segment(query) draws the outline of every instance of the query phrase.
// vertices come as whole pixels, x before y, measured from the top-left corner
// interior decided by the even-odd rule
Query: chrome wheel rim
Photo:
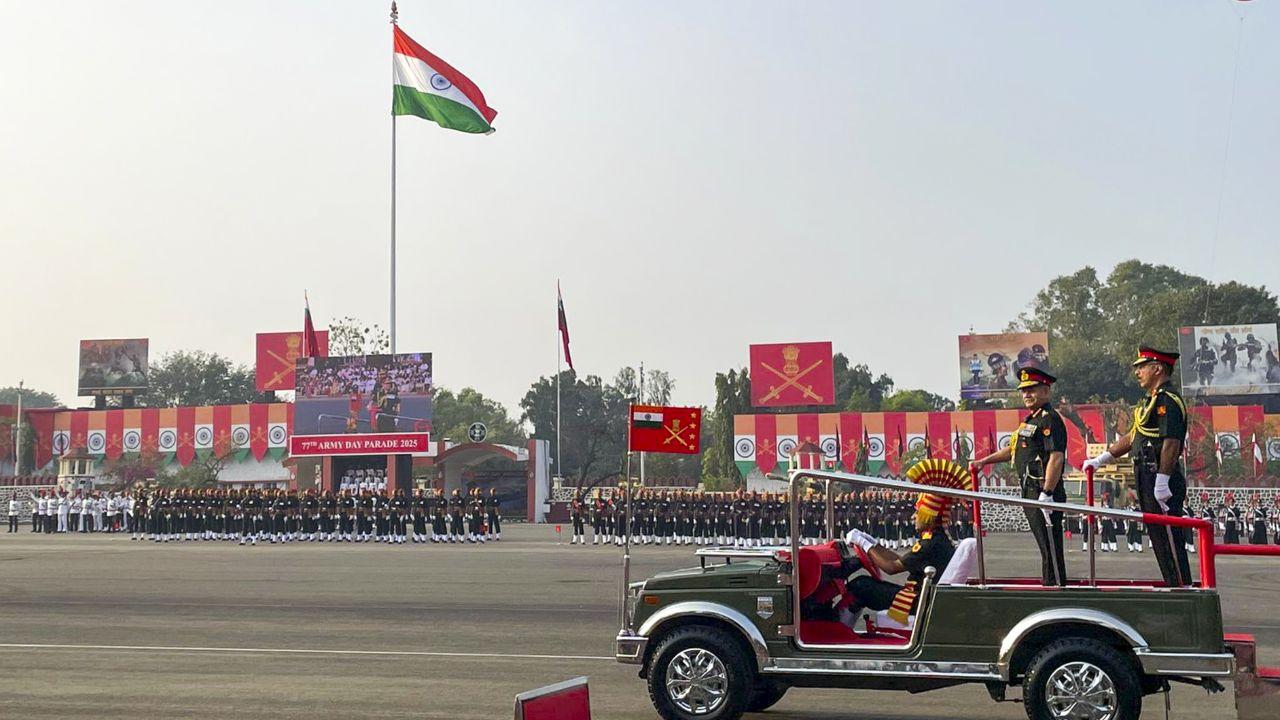
[[[686,713],[693,715],[703,715],[715,712],[724,702],[728,688],[727,672],[723,663],[713,652],[700,648],[688,648],[678,653],[668,664],[665,675],[665,684],[668,695],[673,704]]]
[[[1046,683],[1045,700],[1051,715],[1056,720],[1113,720],[1116,716],[1118,699],[1114,683],[1109,675],[1097,666],[1087,662],[1073,662],[1058,667],[1050,674]]]

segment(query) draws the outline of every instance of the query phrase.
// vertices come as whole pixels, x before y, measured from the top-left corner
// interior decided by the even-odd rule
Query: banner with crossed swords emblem
[[[701,408],[639,405],[632,405],[630,409],[629,434],[629,451],[687,454],[696,454],[700,453]]]
[[[275,333],[256,333],[256,387],[259,392],[289,390],[295,389],[295,377],[296,361],[300,357],[303,343],[303,332],[298,331]],[[328,356],[328,331],[316,331],[318,349],[321,356]]]
[[[752,405],[759,407],[830,405],[835,404],[834,378],[831,341],[800,343],[756,344],[750,346],[750,372]]]

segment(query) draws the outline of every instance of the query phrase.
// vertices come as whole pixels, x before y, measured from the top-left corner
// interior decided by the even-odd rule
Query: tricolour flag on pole
[[[571,371],[574,370],[569,346],[570,340],[563,300],[560,290],[559,284],[557,281],[558,327],[561,337],[564,358]]]
[[[445,128],[472,133],[490,133],[494,131],[491,123],[498,113],[488,106],[480,89],[460,72],[422,47],[396,26],[394,30],[394,76],[393,115],[412,115],[433,121]]]

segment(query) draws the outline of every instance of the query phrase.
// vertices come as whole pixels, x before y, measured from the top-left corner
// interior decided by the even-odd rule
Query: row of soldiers
[[[633,493],[629,534],[624,487],[610,494],[576,495],[569,507],[572,536],[571,544],[622,545],[628,533],[633,543],[647,545],[728,545],[750,547],[790,543],[791,529],[790,503],[785,493],[735,491],[729,492],[639,489]],[[828,533],[825,496],[810,491],[800,503],[798,537],[802,544],[815,544],[827,537],[841,537],[852,528],[860,528],[882,539],[891,548],[910,547],[915,540],[914,495],[885,489],[865,488],[833,496],[833,532]],[[972,537],[973,525],[967,508],[957,506],[950,530],[956,540]],[[586,531],[592,531],[589,544]]]
[[[162,489],[113,497],[107,506],[119,509],[108,524],[91,525],[88,529],[127,529],[132,540],[173,541],[239,541],[239,545],[289,542],[482,543],[501,540],[501,500],[493,488],[486,494],[476,487],[464,494],[457,489],[447,496],[441,490],[377,492],[330,492],[245,489]],[[40,492],[35,501],[32,530],[52,533],[70,525],[71,498],[66,498],[67,513],[61,510],[66,493]]]
[[[124,516],[132,505],[133,499],[127,494],[108,492],[94,492],[39,490],[28,499],[31,519],[31,531],[51,534],[74,532],[117,532],[125,525]],[[10,500],[8,511],[10,532],[17,532],[17,519],[26,509],[16,495]]]
[[[1221,535],[1224,543],[1237,544],[1244,542],[1257,545],[1273,544],[1280,545],[1280,495],[1275,499],[1273,507],[1268,508],[1256,495],[1251,499],[1247,510],[1240,508],[1232,493],[1228,492],[1223,502],[1216,504],[1211,503],[1207,493],[1201,495],[1200,502],[1188,502],[1188,515],[1214,523],[1216,534]],[[1130,519],[1121,520],[1103,517],[1097,521],[1098,549],[1103,552],[1117,552],[1117,538],[1124,535],[1129,552],[1143,552],[1143,538],[1149,531],[1141,521]],[[1066,523],[1067,533],[1081,537],[1082,550],[1087,550],[1087,537],[1084,533],[1085,524],[1080,516],[1068,516]],[[1189,553],[1196,553],[1195,536],[1187,533],[1185,546]],[[1142,512],[1134,496],[1126,510],[1133,512]],[[1109,496],[1104,496],[1099,506],[1112,507]],[[1147,547],[1151,547],[1151,540],[1147,538]]]

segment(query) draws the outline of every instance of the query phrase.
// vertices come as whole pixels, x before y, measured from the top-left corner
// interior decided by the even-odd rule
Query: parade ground
[[[635,667],[612,662],[621,554],[619,548],[558,546],[553,526],[509,526],[500,544],[427,547],[309,543],[241,548],[229,542],[144,543],[120,536],[0,534],[0,716],[18,718],[430,718],[475,720],[511,717],[513,695],[529,689],[582,675],[588,676],[595,719],[636,720],[656,717]],[[793,690],[770,712],[750,717],[821,719],[1025,718],[1020,704],[994,704],[980,686],[966,686],[918,695],[871,691]],[[1223,557],[1219,565],[1227,630],[1256,634],[1263,662],[1280,662],[1280,620],[1276,616],[1277,571],[1273,560]],[[1039,561],[1029,536],[992,535],[988,543],[989,569],[1030,575]],[[1231,692],[1211,697],[1199,689],[1180,685],[1173,688],[1173,718],[1234,718]],[[697,563],[689,547],[637,548],[633,577]],[[1098,556],[1107,575],[1155,575],[1154,557],[1123,553]],[[1075,545],[1069,559],[1072,575],[1084,572],[1084,556]],[[1145,702],[1149,717],[1162,717],[1163,699],[1154,695]]]

